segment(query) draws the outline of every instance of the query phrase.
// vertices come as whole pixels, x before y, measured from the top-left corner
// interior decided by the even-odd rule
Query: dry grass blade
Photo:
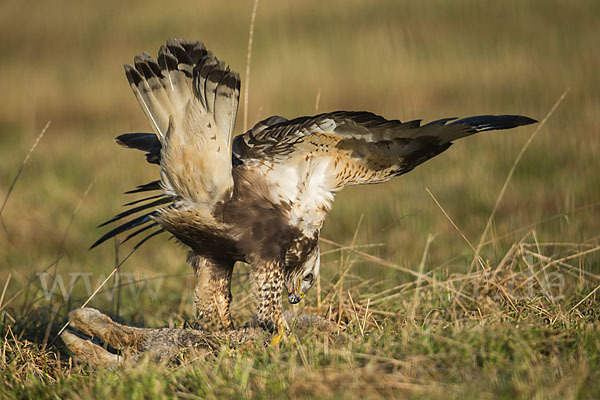
[[[538,227],[542,224],[570,215],[580,212],[589,210],[596,207],[600,206],[600,202],[596,202],[589,204],[572,209],[568,211],[559,213],[539,220],[535,222],[521,227],[514,230],[487,240],[482,243],[482,247],[496,242],[501,239],[508,238],[518,233]],[[597,238],[591,238],[586,241],[590,241],[596,239]]]
[[[360,317],[356,308],[355,304],[351,295],[350,291],[347,291],[349,299],[350,299],[356,321],[357,326],[358,326],[361,333],[361,336],[364,337],[364,329],[361,323],[360,322]]]
[[[320,252],[321,256],[322,256],[333,253],[337,253],[341,251],[355,249],[361,248],[361,249],[377,247],[382,247],[386,245],[383,243],[375,243],[373,244],[356,245],[352,246],[338,247],[334,249],[323,251]]]
[[[0,207],[0,219],[10,196],[25,166],[29,160],[34,150],[35,150],[51,123],[51,121],[48,121],[39,134],[36,138],[33,144],[26,155],[19,168],[16,175],[11,184],[9,188],[2,204]]]
[[[350,260],[350,254],[345,259],[344,256],[343,251],[340,251],[339,272],[340,275],[338,281],[333,285],[332,290],[328,293],[323,301],[327,300],[330,294],[332,294],[334,289],[337,289],[338,301],[338,325],[341,320],[343,311],[343,298],[342,294],[343,292],[343,284],[345,275],[349,271],[353,264],[355,260]],[[350,247],[351,251],[354,248],[360,226],[362,222],[363,216],[362,214],[357,224]]]
[[[350,251],[373,263],[403,272],[414,276],[428,282],[428,283],[432,284],[436,283],[433,278],[424,273],[420,273],[409,268],[406,268],[378,257],[365,253],[354,248],[351,248]],[[473,301],[473,299],[459,290],[456,290],[450,282],[438,281],[437,285],[455,294],[460,297]],[[344,245],[331,240],[320,237],[320,241],[340,247],[344,247]],[[337,283],[333,286],[337,288]]]
[[[248,100],[249,94],[250,72],[252,49],[254,32],[256,15],[258,6],[259,0],[255,0],[253,6],[250,23],[247,55],[245,75],[244,94],[244,105],[243,128],[244,133],[247,129],[248,125]]]
[[[567,88],[530,136],[523,146],[515,159],[511,168],[499,193],[491,213],[486,223],[486,225],[480,239],[479,243],[475,251],[475,255],[470,265],[469,272],[471,272],[478,257],[499,206],[504,196],[504,194],[521,159],[527,149],[537,134],[545,124],[565,98],[570,89]]]
[[[563,259],[554,260],[550,257],[546,256],[542,254],[530,251],[531,250],[524,249],[524,254],[530,255],[543,261],[549,262],[551,264],[547,264],[546,267],[556,265],[567,269],[573,272],[576,272],[587,277],[597,280],[600,280],[600,275],[595,274],[588,271],[579,269],[569,264],[565,263]],[[579,253],[568,257],[574,258],[583,255]],[[599,248],[591,249],[591,250],[595,251]]]
[[[421,278],[428,281],[432,279],[425,274],[421,274],[411,269],[407,268],[401,266],[378,257],[369,254],[361,251],[352,246],[346,246],[337,242],[321,237],[320,236],[319,240],[332,245],[340,247],[348,248],[348,250],[364,258],[377,264],[391,268],[412,275],[416,277],[423,277]]]
[[[321,88],[319,87],[316,95],[315,104],[314,108],[315,114],[318,114],[319,107],[320,103],[321,93]]]
[[[63,233],[59,247],[58,254],[53,262],[32,277],[27,284],[20,288],[6,303],[0,302],[0,312],[15,300],[32,285],[39,275],[47,272],[52,268],[54,268],[53,276],[55,274],[59,263],[63,257],[65,243],[70,229],[74,221],[89,193],[92,187],[92,183],[90,183],[78,203],[70,218],[69,222]]]
[[[88,298],[79,308],[85,308],[89,303],[104,286],[115,274],[120,268],[138,248],[134,248],[112,271],[102,282],[94,291]],[[53,340],[50,344],[51,346],[54,342],[68,326],[70,322],[66,322],[61,328]]]
[[[6,292],[12,276],[12,272],[10,272],[4,286],[2,293],[0,297],[0,311],[2,308],[2,306]]]
[[[370,298],[369,299],[368,297],[363,320],[363,332],[366,328],[367,320],[369,314]],[[375,320],[375,324],[377,324],[376,322]]]
[[[569,313],[573,312],[576,309],[584,302],[590,297],[599,289],[600,289],[600,285],[599,285],[581,300],[574,306],[569,310]]]
[[[478,260],[482,269],[484,268],[485,264],[484,260],[481,258],[474,247],[464,234],[458,227],[444,209],[430,190],[426,188],[427,193],[431,196],[433,200],[455,229],[461,236],[473,251],[475,256]]]
[[[93,183],[90,183],[86,189],[82,197],[79,201],[75,209],[72,214],[68,224],[63,234],[60,244],[59,252],[59,256],[62,254],[67,237],[71,227],[83,204],[87,198],[89,192],[93,186]]]
[[[414,322],[415,313],[418,305],[419,299],[419,292],[420,284],[422,279],[423,271],[430,245],[436,236],[429,234],[426,242],[421,261],[419,265],[419,272],[420,276],[417,279],[416,285],[416,289],[413,297],[411,310],[409,316],[410,321]]]
[[[561,263],[565,261],[580,257],[584,255],[590,254],[595,252],[600,251],[600,246],[599,246],[594,247],[594,248],[583,251],[578,252],[574,254],[550,261],[547,265],[547,267],[560,264]],[[595,277],[597,277],[593,274],[590,275]]]

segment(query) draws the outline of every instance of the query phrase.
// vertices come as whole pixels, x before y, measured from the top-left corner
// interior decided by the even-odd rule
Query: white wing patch
[[[270,196],[275,204],[280,203],[288,204],[292,207],[288,216],[290,225],[298,227],[306,237],[310,237],[321,229],[324,220],[331,207],[335,193],[331,189],[331,177],[329,172],[330,168],[331,158],[325,157],[314,157],[307,161],[304,157],[295,157],[293,161],[289,159],[287,163],[261,163],[256,167],[263,175],[271,188]]]

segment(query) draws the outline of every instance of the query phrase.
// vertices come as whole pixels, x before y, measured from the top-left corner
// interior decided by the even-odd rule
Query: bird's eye
[[[303,277],[304,282],[305,281],[312,281],[313,279],[313,274],[311,273],[308,274]]]

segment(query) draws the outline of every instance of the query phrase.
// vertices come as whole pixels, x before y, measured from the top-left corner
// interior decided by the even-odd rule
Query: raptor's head
[[[292,268],[286,271],[285,278],[285,284],[288,295],[288,300],[291,304],[295,304],[299,302],[313,285],[319,273],[320,267],[320,252],[319,247],[317,244],[306,258],[303,264],[298,267]]]

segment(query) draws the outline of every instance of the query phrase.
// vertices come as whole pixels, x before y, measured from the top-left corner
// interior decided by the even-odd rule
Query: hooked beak
[[[289,303],[292,304],[296,304],[300,302],[302,298],[297,294],[293,293],[291,294],[289,294],[288,299]]]
[[[302,277],[298,278],[298,283],[296,288],[293,292],[288,295],[288,300],[290,304],[296,304],[300,302],[304,296],[304,293],[301,293],[300,289],[301,285],[301,281]]]

